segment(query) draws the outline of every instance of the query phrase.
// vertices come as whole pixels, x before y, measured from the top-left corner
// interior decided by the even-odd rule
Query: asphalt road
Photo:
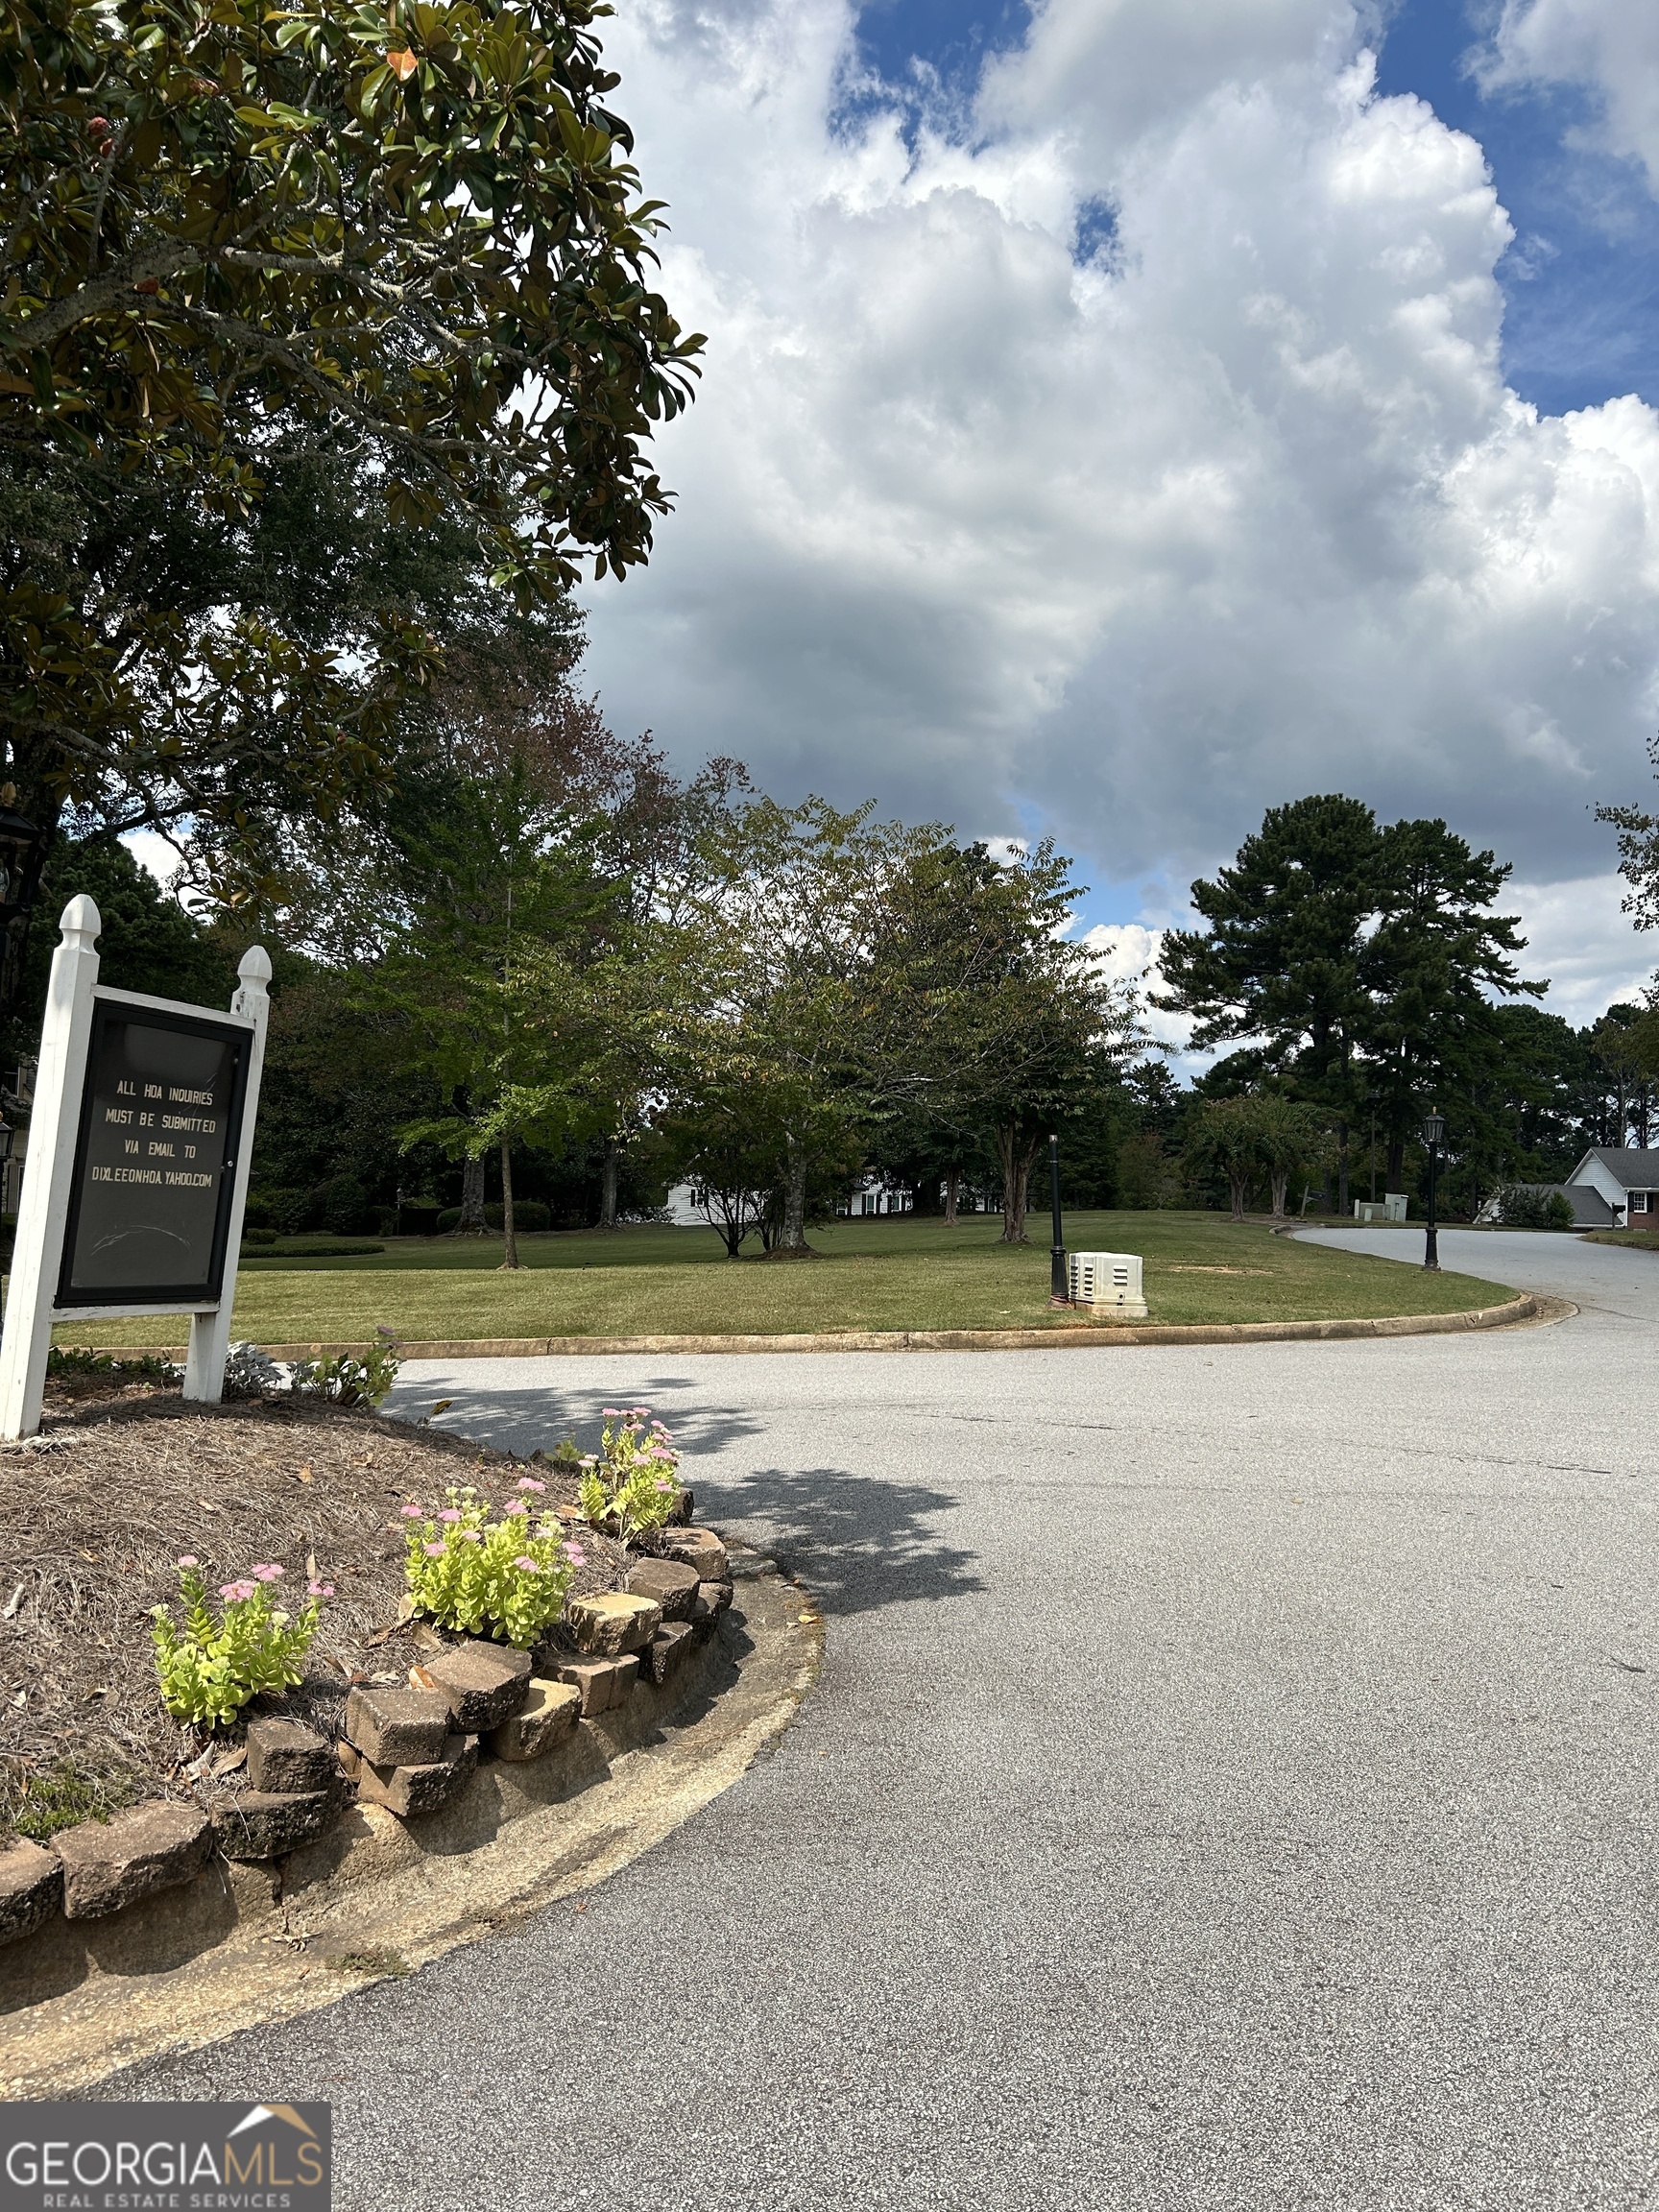
[[[775,1756],[589,1899],[306,2018],[121,2077],[113,2095],[331,2100],[344,2212],[686,2212],[880,2207],[1545,2207],[1648,2205],[1659,2189],[1659,1895],[1653,1706],[1659,1678],[1658,1261],[1544,1236],[1446,1236],[1446,1262],[1578,1299],[1578,1319],[1499,1334],[1324,1344],[1067,1353],[486,1361],[409,1372],[397,1408],[455,1398],[448,1424],[521,1449],[589,1429],[599,1406],[650,1401],[688,1444],[701,1514],[770,1548],[813,1582],[830,1620],[825,1676]],[[1364,1240],[1390,1254],[1421,1247],[1386,1230]]]

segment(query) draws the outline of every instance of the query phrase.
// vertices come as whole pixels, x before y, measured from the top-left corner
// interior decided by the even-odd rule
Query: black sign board
[[[205,1017],[127,1005],[101,995],[95,1001],[57,1307],[153,1305],[177,1310],[214,1304],[221,1296],[230,1206],[252,1042],[252,1030]]]

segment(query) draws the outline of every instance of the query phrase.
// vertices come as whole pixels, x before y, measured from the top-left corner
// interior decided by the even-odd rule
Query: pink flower
[[[655,1486],[660,1493],[671,1493],[676,1486],[671,1479],[664,1478],[657,1479]]]
[[[525,1516],[529,1509],[526,1500],[515,1499],[507,1503],[503,1507],[504,1516]]]
[[[234,1601],[241,1601],[255,1597],[259,1585],[251,1580],[243,1579],[230,1582],[221,1586],[219,1593],[224,1599]]]
[[[586,1552],[577,1545],[566,1541],[562,1548],[565,1554],[573,1564],[582,1565],[586,1560]]]
[[[270,1582],[282,1577],[285,1572],[281,1565],[270,1562],[254,1564],[250,1571],[254,1579],[263,1582]]]
[[[622,1409],[611,1407],[602,1408],[602,1418],[623,1418]]]
[[[483,1537],[477,1529],[464,1528],[457,1531],[457,1540],[469,1542],[475,1545],[483,1544]]]
[[[451,1525],[459,1524],[462,1519],[462,1514],[460,1510],[451,1507],[442,1510],[437,1517],[440,1522]]]
[[[427,1542],[422,1547],[424,1554],[430,1557],[441,1557],[445,1555],[446,1546],[441,1542]]]
[[[423,1517],[423,1509],[417,1503],[406,1503],[399,1508],[401,1516],[412,1519]]]
[[[197,1568],[201,1563],[197,1556],[192,1554],[184,1554],[176,1561],[177,1569],[185,1570]]]
[[[545,1483],[533,1478],[525,1477],[518,1479],[517,1486],[522,1492],[542,1493],[547,1488]]]
[[[538,1562],[527,1556],[520,1555],[514,1560],[515,1567],[524,1572],[534,1574],[541,1572]]]
[[[312,1579],[307,1582],[307,1593],[313,1597],[332,1597],[335,1593],[335,1587],[332,1583]]]

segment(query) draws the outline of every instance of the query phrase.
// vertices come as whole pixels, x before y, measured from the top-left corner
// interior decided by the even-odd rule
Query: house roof
[[[1592,1159],[1600,1163],[1626,1190],[1634,1189],[1659,1190],[1659,1149],[1599,1146],[1590,1148],[1572,1172],[1568,1182],[1575,1183]]]

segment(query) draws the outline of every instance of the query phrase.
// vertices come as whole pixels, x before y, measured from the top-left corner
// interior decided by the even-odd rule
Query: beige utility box
[[[1138,1255],[1084,1252],[1069,1255],[1069,1291],[1072,1304],[1141,1319],[1147,1315],[1142,1278],[1142,1258]]]

